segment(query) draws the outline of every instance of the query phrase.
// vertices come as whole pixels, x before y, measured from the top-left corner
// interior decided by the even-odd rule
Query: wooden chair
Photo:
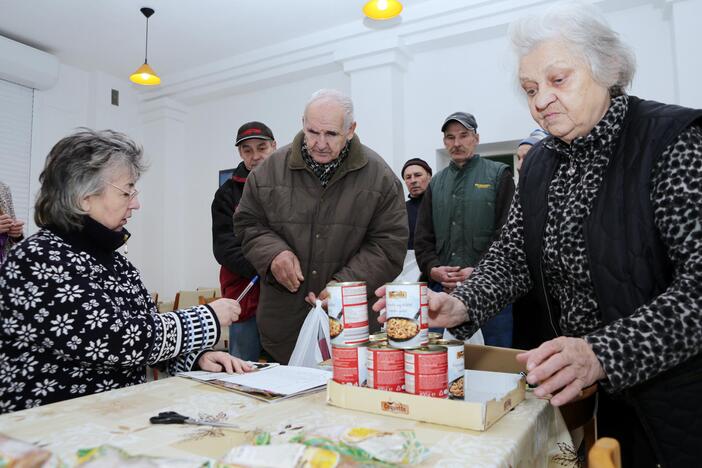
[[[195,306],[199,304],[199,300],[200,292],[194,291],[180,290],[176,295],[174,301],[174,310],[189,308]]]
[[[568,429],[571,432],[579,428],[583,428],[583,443],[586,454],[593,447],[597,439],[595,414],[597,397],[597,383],[583,389],[581,396],[567,404],[559,408]]]
[[[588,468],[621,468],[621,453],[620,446],[617,440],[612,438],[605,437],[598,439],[588,453]]]

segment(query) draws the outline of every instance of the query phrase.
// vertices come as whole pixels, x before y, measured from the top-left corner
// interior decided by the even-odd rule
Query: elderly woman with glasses
[[[584,387],[599,382],[598,435],[618,437],[624,453],[623,466],[698,466],[702,442],[702,280],[702,111],[640,99],[625,92],[634,75],[634,57],[618,36],[588,5],[558,6],[536,17],[526,18],[511,25],[511,37],[519,58],[518,78],[534,120],[551,135],[534,146],[522,169],[518,190],[500,239],[493,244],[470,278],[453,293],[430,296],[430,326],[448,326],[456,337],[465,339],[506,304],[532,290],[542,306],[532,312],[532,327],[539,335],[519,358],[528,368],[528,382],[539,385],[533,392],[558,407],[577,397]]]
[[[124,225],[139,206],[135,185],[143,170],[142,149],[124,135],[113,131],[93,131],[85,129],[62,139],[51,150],[40,178],[41,186],[35,209],[35,222],[41,229],[14,248],[0,270],[0,414],[145,382],[145,365],[158,366],[172,373],[197,369],[212,371],[241,372],[251,370],[248,364],[226,353],[212,351],[211,347],[218,341],[220,331],[238,318],[240,309],[235,300],[223,299],[189,309],[159,314],[134,266],[116,251],[130,236]]]

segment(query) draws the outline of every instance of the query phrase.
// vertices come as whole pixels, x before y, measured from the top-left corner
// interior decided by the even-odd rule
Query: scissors
[[[221,427],[235,429],[242,431],[255,431],[257,429],[247,428],[234,424],[214,421],[210,421],[194,419],[176,412],[170,411],[166,412],[161,412],[156,416],[154,416],[149,419],[152,424],[188,424]]]

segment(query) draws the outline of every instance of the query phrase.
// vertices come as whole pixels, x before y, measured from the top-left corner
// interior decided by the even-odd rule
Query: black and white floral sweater
[[[590,273],[582,222],[589,214],[615,146],[628,108],[628,95],[613,99],[605,116],[587,136],[575,139],[570,146],[554,138],[544,143],[562,157],[550,185],[547,199],[548,209],[544,239],[543,259],[545,282],[549,292],[561,305],[560,327],[564,335],[583,337],[589,342],[605,371],[607,378],[602,383],[609,391],[619,391],[647,380],[702,352],[702,130],[694,125],[683,131],[658,159],[652,171],[651,196],[655,222],[674,268],[673,281],[665,292],[630,315],[605,326],[601,319]],[[453,293],[468,307],[470,321],[451,330],[459,338],[467,338],[503,305],[528,292],[532,286],[524,248],[523,213],[517,191],[500,238],[494,243],[470,279]]]
[[[145,365],[158,365],[171,373],[193,369],[201,352],[217,343],[220,331],[218,320],[209,305],[176,312],[158,313],[135,267],[115,250],[128,236],[125,231],[116,234],[88,217],[83,231],[66,234],[56,229],[42,229],[12,249],[0,272],[0,414],[145,382]]]

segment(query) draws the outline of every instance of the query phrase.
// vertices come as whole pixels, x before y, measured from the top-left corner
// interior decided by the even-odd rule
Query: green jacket
[[[511,171],[507,165],[474,155],[462,168],[453,163],[433,177],[420,210],[416,233],[415,246],[418,263],[423,273],[428,275],[432,267],[445,266],[475,267],[496,237],[506,218],[514,191],[514,184]]]

